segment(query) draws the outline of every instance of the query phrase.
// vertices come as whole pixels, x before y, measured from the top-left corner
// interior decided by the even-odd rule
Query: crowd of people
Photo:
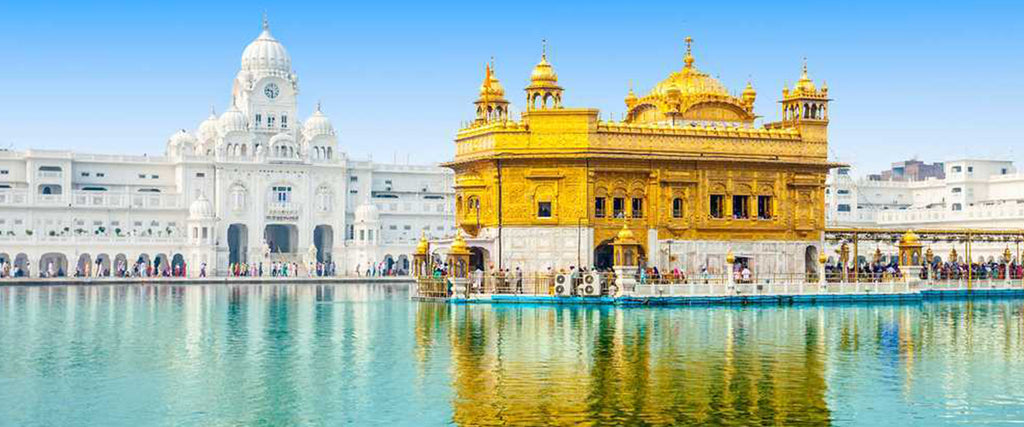
[[[264,263],[233,263],[229,265],[229,276],[234,277],[298,277],[303,273],[300,273],[299,264],[294,262],[283,262],[273,261],[265,268]],[[328,262],[318,262],[310,264],[306,269],[305,274],[308,277],[328,277],[336,275],[336,264],[333,260]],[[201,277],[205,277],[204,273]]]
[[[392,262],[391,264],[382,261],[377,263],[367,263],[365,267],[361,264],[357,264],[354,270],[355,275],[358,277],[377,277],[400,276],[408,274],[406,270],[398,267],[398,265]]]
[[[993,279],[998,280],[1010,279],[1018,280],[1024,277],[1024,265],[1014,262],[1008,264],[992,261],[978,263],[952,262],[938,262],[922,266],[918,279],[950,280],[966,280],[969,275],[972,279],[981,280]],[[826,279],[833,282],[844,281],[853,281],[855,276],[857,281],[883,282],[903,278],[903,272],[898,264],[894,261],[886,263],[881,262],[863,263],[855,270],[852,265],[845,268],[841,263],[825,264]]]

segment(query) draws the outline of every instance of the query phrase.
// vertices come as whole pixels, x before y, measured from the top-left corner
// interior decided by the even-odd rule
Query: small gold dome
[[[634,233],[624,224],[622,229],[618,233],[616,239],[617,241],[624,242],[631,241],[635,239]]]
[[[416,251],[417,254],[426,254],[429,249],[429,243],[426,238],[425,233],[421,235],[421,238],[417,246]]]
[[[919,240],[918,236],[911,230],[907,230],[907,232],[902,236],[901,240],[901,244],[918,244]]]
[[[536,65],[531,73],[531,82],[536,83],[546,83],[557,84],[557,74],[553,71],[553,67],[546,59],[546,55],[542,55],[540,62]]]
[[[801,77],[794,87],[794,91],[801,91],[807,93],[811,93],[816,91],[816,88],[813,82],[808,75],[806,61],[803,66]]]
[[[503,87],[495,75],[492,68],[489,63],[485,68],[485,77],[483,82],[480,87],[480,98],[486,98],[493,97],[502,98],[505,93]]]
[[[460,230],[456,235],[451,246],[449,253],[454,254],[464,254],[469,252],[467,243],[465,241]]]
[[[632,89],[633,88],[630,88],[625,98],[625,102],[627,106],[631,106],[635,104],[638,100],[638,98]]]
[[[749,81],[747,85],[742,93],[742,97],[746,102],[751,103],[756,99],[756,92],[752,86],[752,85]]]

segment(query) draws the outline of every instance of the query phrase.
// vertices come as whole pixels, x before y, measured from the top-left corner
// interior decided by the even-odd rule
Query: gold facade
[[[630,90],[625,100],[627,110],[621,121],[603,121],[596,109],[562,107],[562,89],[545,54],[531,75],[531,82],[526,88],[526,110],[517,121],[508,116],[508,102],[491,66],[487,66],[477,105],[476,121],[457,133],[455,159],[446,165],[456,172],[456,219],[459,226],[473,237],[483,229],[503,227],[592,227],[594,247],[613,238],[624,224],[641,237],[655,229],[658,239],[743,241],[819,241],[824,227],[824,181],[831,164],[827,161],[828,88],[817,88],[804,71],[797,85],[783,90],[781,121],[754,127],[756,93],[749,83],[740,96],[732,96],[717,80],[696,69],[688,40],[683,68],[662,81],[647,95],[639,98]]]

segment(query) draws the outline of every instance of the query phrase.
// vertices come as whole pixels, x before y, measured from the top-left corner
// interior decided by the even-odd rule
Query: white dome
[[[191,204],[189,210],[191,219],[206,219],[214,217],[214,210],[211,202],[201,193],[198,198]]]
[[[286,75],[291,73],[291,61],[290,57],[282,44],[271,35],[267,21],[264,19],[263,26],[263,30],[257,38],[247,46],[243,52],[241,60],[241,69],[247,71],[269,71],[282,73]]]
[[[214,139],[218,136],[219,126],[218,118],[212,110],[210,116],[199,125],[198,132],[199,139],[203,141]]]
[[[184,129],[181,129],[170,136],[168,140],[168,146],[170,149],[175,150],[183,146],[194,147],[197,141],[195,137]]]
[[[245,116],[233,103],[232,107],[223,113],[219,119],[218,122],[220,129],[220,134],[226,134],[230,132],[239,131],[243,132],[248,130],[247,120]]]
[[[333,136],[335,132],[329,118],[323,114],[318,103],[316,110],[312,116],[304,123],[303,133],[307,139],[312,139],[318,136],[324,135]]]
[[[363,204],[356,209],[355,214],[355,222],[360,223],[373,222],[377,222],[379,218],[379,213],[378,209],[375,205],[371,204]]]

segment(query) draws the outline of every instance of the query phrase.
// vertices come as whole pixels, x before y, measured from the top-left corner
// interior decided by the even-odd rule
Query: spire
[[[215,106],[212,103],[210,106],[210,115],[212,116],[216,116]]]
[[[316,104],[316,106],[315,113],[322,114],[322,109],[321,100],[318,100]]]
[[[546,60],[546,39],[542,39],[542,60]]]
[[[686,44],[686,54],[684,58],[685,68],[691,68],[694,61],[692,54],[692,46],[693,38],[688,36],[684,39]]]
[[[269,25],[268,16],[266,10],[264,10],[263,15],[262,24],[262,28],[265,32],[269,30]]]
[[[807,59],[805,56],[803,59],[802,71],[801,80],[807,80],[809,79],[808,74],[807,63]]]

